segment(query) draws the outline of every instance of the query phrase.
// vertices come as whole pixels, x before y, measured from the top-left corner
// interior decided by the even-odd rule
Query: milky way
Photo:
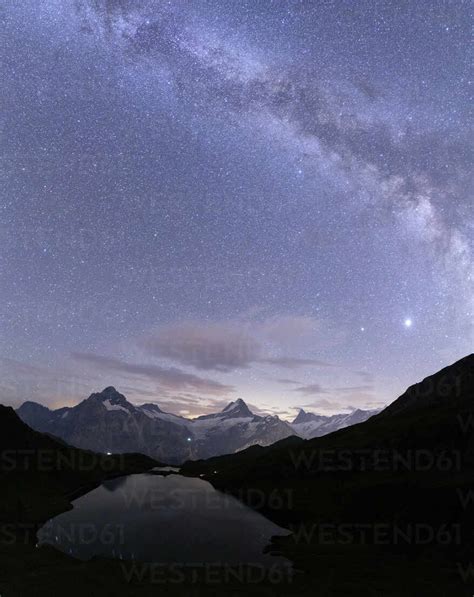
[[[211,411],[240,395],[259,410],[291,416],[299,406],[325,413],[382,406],[408,385],[473,350],[473,272],[472,147],[469,123],[472,13],[468,2],[247,1],[55,0],[6,1],[1,9],[2,43],[0,250],[1,299],[0,400],[14,405],[31,398],[53,405],[71,404],[106,385],[115,385],[133,401],[154,400],[171,411],[192,415]]]

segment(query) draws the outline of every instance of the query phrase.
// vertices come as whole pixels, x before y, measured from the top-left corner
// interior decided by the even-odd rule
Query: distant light
[[[365,330],[364,326],[363,328],[362,326],[360,329],[361,332],[364,332]]]
[[[216,470],[214,470],[214,474],[215,474],[219,471]]]
[[[404,321],[404,325],[407,329],[408,328],[412,326],[412,320],[410,318],[406,318]]]
[[[192,440],[191,436],[190,438],[189,436],[187,439],[188,442],[191,442]]]
[[[110,456],[113,454],[110,452],[105,453],[109,456]]]

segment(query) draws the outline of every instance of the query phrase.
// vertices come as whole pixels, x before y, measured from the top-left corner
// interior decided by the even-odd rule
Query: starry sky
[[[469,125],[472,11],[468,1],[230,0],[5,0],[0,8],[1,37],[0,354],[0,402],[17,405],[30,398],[54,407],[73,404],[110,384],[136,403],[155,401],[167,411],[193,416],[216,410],[240,396],[259,412],[272,412],[291,419],[299,407],[324,414],[379,407],[393,400],[409,385],[472,351],[474,307],[473,276],[472,137]]]

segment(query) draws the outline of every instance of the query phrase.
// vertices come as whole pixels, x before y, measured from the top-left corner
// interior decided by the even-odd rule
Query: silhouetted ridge
[[[379,414],[379,418],[398,414],[427,407],[447,407],[454,406],[468,396],[474,397],[474,354],[470,354],[451,365],[444,368],[438,372],[409,387],[402,395]]]

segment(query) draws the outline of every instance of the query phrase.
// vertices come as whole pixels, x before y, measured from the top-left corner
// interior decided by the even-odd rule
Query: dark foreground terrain
[[[318,588],[321,595],[473,595],[474,577],[474,355],[470,355],[410,388],[384,411],[365,422],[307,442],[292,437],[267,448],[253,447],[236,455],[185,464],[183,474],[199,474],[210,480],[216,488],[232,493],[260,510],[277,523],[294,531],[290,537],[274,539],[274,549],[292,560],[304,579]]]
[[[181,472],[205,478],[220,490],[229,492],[294,533],[288,537],[273,538],[271,549],[294,562],[295,575],[254,576],[251,570],[232,571],[228,568],[170,569],[97,558],[89,562],[80,562],[49,547],[35,548],[35,530],[43,521],[70,507],[72,497],[113,476],[143,471],[157,465],[151,459],[136,455],[109,457],[73,449],[52,438],[30,430],[10,409],[0,408],[1,490],[0,593],[2,597],[40,595],[299,595],[430,596],[473,595],[474,576],[474,355],[469,356],[412,387],[384,411],[363,423],[314,440],[288,438],[267,448],[253,447],[234,455],[186,463]],[[94,460],[90,470],[85,470],[84,459]]]

